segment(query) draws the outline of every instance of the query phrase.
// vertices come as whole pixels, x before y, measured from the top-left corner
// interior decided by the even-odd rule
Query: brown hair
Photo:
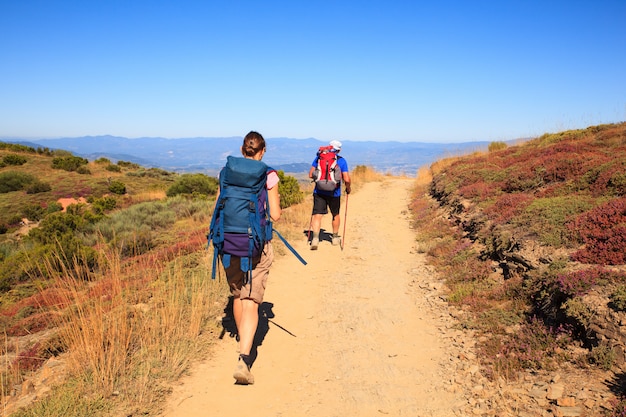
[[[262,135],[255,131],[250,131],[244,138],[242,148],[242,152],[244,156],[248,157],[252,157],[262,151],[266,146],[265,141]]]

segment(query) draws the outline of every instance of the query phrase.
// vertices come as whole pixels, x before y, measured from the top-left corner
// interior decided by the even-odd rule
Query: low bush
[[[183,174],[176,180],[174,184],[170,186],[166,192],[167,197],[172,197],[181,194],[185,194],[192,195],[196,194],[203,195],[215,195],[217,191],[219,184],[217,179],[203,174]]]
[[[511,220],[520,230],[524,230],[531,234],[535,234],[542,243],[555,247],[566,247],[571,246],[577,241],[572,234],[572,230],[565,226],[570,219],[592,207],[593,203],[586,197],[578,197],[574,195],[565,196],[542,198],[537,198],[527,204],[523,212]]]
[[[119,160],[117,163],[118,166],[131,169],[139,169],[140,167],[140,165],[139,164],[127,161]]]
[[[609,297],[610,301],[609,306],[613,309],[617,311],[626,311],[626,285],[620,285],[614,290],[613,290]]]
[[[482,360],[489,370],[488,376],[493,379],[501,377],[515,380],[521,370],[554,370],[559,362],[563,359],[560,355],[572,340],[570,332],[566,329],[561,327],[556,328],[547,326],[540,319],[533,317],[522,325],[512,334],[505,336],[501,335],[484,341],[481,346]]]
[[[50,184],[37,180],[27,186],[26,191],[27,194],[36,194],[51,191],[52,188]]]
[[[21,172],[8,171],[6,172],[0,172],[0,193],[7,193],[24,189],[29,185],[37,181],[36,177],[30,174]]]
[[[57,169],[61,169],[67,171],[76,171],[80,166],[88,164],[88,160],[84,158],[76,156],[66,156],[62,157],[57,157],[53,158],[52,164],[52,168]]]
[[[26,163],[28,159],[21,155],[13,154],[7,154],[9,155],[5,155],[2,159],[2,162],[6,165],[22,165]]]
[[[108,187],[109,191],[115,194],[121,195],[126,194],[126,186],[123,182],[119,181],[111,181]]]
[[[617,198],[609,201],[587,212],[581,214],[568,223],[568,227],[579,239],[586,246],[572,254],[572,259],[584,263],[593,263],[613,265],[626,264],[626,217],[626,198]]]

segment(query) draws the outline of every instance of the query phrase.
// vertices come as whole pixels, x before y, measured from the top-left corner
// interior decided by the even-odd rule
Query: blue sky
[[[19,0],[0,0],[0,137],[44,138],[108,134],[129,137],[199,137],[243,136],[250,130],[259,130],[266,138],[277,137],[383,141],[460,142],[483,140],[507,140],[626,120],[626,1],[531,0],[527,1],[301,1]]]

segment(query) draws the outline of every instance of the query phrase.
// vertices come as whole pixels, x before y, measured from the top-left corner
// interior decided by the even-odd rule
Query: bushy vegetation
[[[216,194],[219,184],[217,179],[203,174],[183,174],[176,180],[174,184],[169,187],[166,194],[169,198],[179,194],[212,196]]]
[[[24,189],[37,181],[36,177],[31,174],[22,172],[0,172],[0,193],[7,193]]]
[[[21,155],[15,154],[7,154],[9,155],[5,155],[2,159],[2,164],[7,165],[22,165],[26,163],[27,162],[27,158]]]
[[[280,179],[279,184],[279,188],[280,202],[281,208],[284,208],[301,203],[304,199],[304,194],[301,189],[297,179],[291,176],[286,176],[283,170],[279,170],[277,173]]]
[[[62,169],[66,171],[76,171],[82,166],[88,164],[88,160],[84,158],[76,156],[70,155],[72,156],[57,157],[52,160],[52,167],[55,169]]]
[[[516,378],[522,369],[539,370],[557,369],[564,362],[609,370],[615,363],[613,345],[601,341],[596,333],[598,316],[588,301],[589,294],[605,296],[614,312],[626,310],[626,188],[626,123],[544,135],[517,146],[502,146],[494,142],[488,152],[440,161],[432,167],[432,182],[417,191],[411,206],[419,238],[419,247],[448,280],[449,301],[469,312],[465,325],[490,335],[480,344],[485,373],[494,378]],[[589,353],[583,358],[571,353],[571,346],[587,347]]]

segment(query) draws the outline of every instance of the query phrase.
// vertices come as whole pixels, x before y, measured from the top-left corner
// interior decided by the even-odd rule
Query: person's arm
[[[270,215],[271,219],[275,222],[279,220],[281,216],[282,212],[280,205],[280,196],[278,190],[278,185],[277,185],[268,190],[268,200],[270,211]]]
[[[309,173],[309,178],[314,179],[313,176],[318,164],[318,158],[320,158],[316,156],[312,162],[311,167]]]
[[[269,206],[270,216],[273,221],[277,221],[281,218],[282,210],[280,205],[279,184],[279,178],[275,170],[268,174],[267,185],[269,187],[267,191],[267,197]]]
[[[344,181],[346,194],[350,194],[351,190],[351,179],[349,173],[350,172],[345,171],[347,172],[342,172],[342,181]]]

